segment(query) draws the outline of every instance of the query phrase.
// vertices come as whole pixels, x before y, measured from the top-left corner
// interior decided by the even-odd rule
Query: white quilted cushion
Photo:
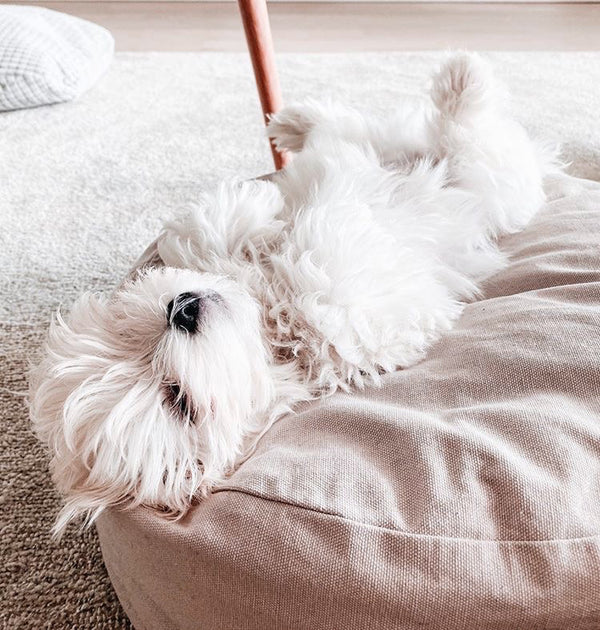
[[[78,18],[40,7],[0,5],[0,111],[11,110],[71,100],[93,85],[110,63],[114,49],[114,41],[112,35],[102,27]]]

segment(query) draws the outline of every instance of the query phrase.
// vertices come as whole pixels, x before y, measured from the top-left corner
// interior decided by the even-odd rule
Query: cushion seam
[[[275,504],[279,504],[320,515],[337,519],[366,528],[384,531],[412,538],[420,538],[453,542],[467,542],[479,544],[518,545],[534,545],[570,542],[595,541],[600,539],[600,534],[593,534],[586,536],[567,538],[533,539],[479,539],[475,538],[446,536],[444,535],[409,532],[385,526],[362,522],[336,513],[302,505],[281,499],[272,498],[247,490],[235,488],[214,489],[213,494],[218,494],[229,492],[241,494]]]

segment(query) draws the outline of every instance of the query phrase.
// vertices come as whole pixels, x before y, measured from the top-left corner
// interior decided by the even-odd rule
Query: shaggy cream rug
[[[157,231],[161,220],[195,200],[201,190],[230,175],[249,178],[272,170],[249,62],[244,55],[216,54],[121,54],[98,85],[76,102],[0,115],[0,279],[0,417],[2,508],[0,590],[3,594],[0,617],[2,628],[102,629],[130,627],[114,595],[103,566],[95,532],[71,530],[59,544],[47,535],[59,503],[50,483],[45,455],[29,430],[25,398],[27,362],[34,360],[51,313],[86,289],[106,290],[114,286]],[[489,56],[514,94],[514,112],[532,133],[562,142],[571,174],[600,180],[600,53],[502,53]],[[306,96],[332,96],[385,111],[403,94],[421,94],[424,80],[440,57],[434,53],[346,55],[282,55],[279,64],[284,94],[288,101]]]

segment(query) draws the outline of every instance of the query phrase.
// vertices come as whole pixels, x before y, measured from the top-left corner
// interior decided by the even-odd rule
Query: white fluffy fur
[[[110,297],[83,295],[66,320],[59,315],[51,325],[46,356],[32,378],[32,418],[40,438],[50,446],[54,480],[67,501],[55,527],[60,533],[70,520],[84,513],[90,523],[106,506],[148,504],[178,515],[229,473],[265,430],[299,401],[380,380],[380,374],[415,364],[438,336],[453,325],[465,301],[477,294],[479,282],[505,263],[494,239],[524,227],[543,201],[542,179],[552,162],[504,112],[505,97],[484,61],[473,55],[452,56],[433,79],[430,105],[411,108],[399,103],[398,111],[386,117],[365,116],[341,105],[310,102],[286,108],[271,119],[268,132],[278,146],[297,153],[291,165],[269,182],[223,184],[186,218],[166,225],[157,246],[165,267],[145,270]],[[211,295],[201,330],[194,335],[172,327],[167,318],[167,303],[186,291]]]

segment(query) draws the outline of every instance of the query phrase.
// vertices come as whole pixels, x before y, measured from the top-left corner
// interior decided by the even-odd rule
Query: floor
[[[587,3],[547,4],[488,3],[484,4],[454,3],[327,3],[287,2],[270,4],[270,14],[276,50],[283,52],[308,52],[412,50],[430,50],[460,47],[483,50],[600,50],[600,4]],[[119,51],[244,51],[245,45],[236,3],[232,2],[33,2],[27,1],[18,3],[44,6],[76,15],[100,23],[113,31]]]

